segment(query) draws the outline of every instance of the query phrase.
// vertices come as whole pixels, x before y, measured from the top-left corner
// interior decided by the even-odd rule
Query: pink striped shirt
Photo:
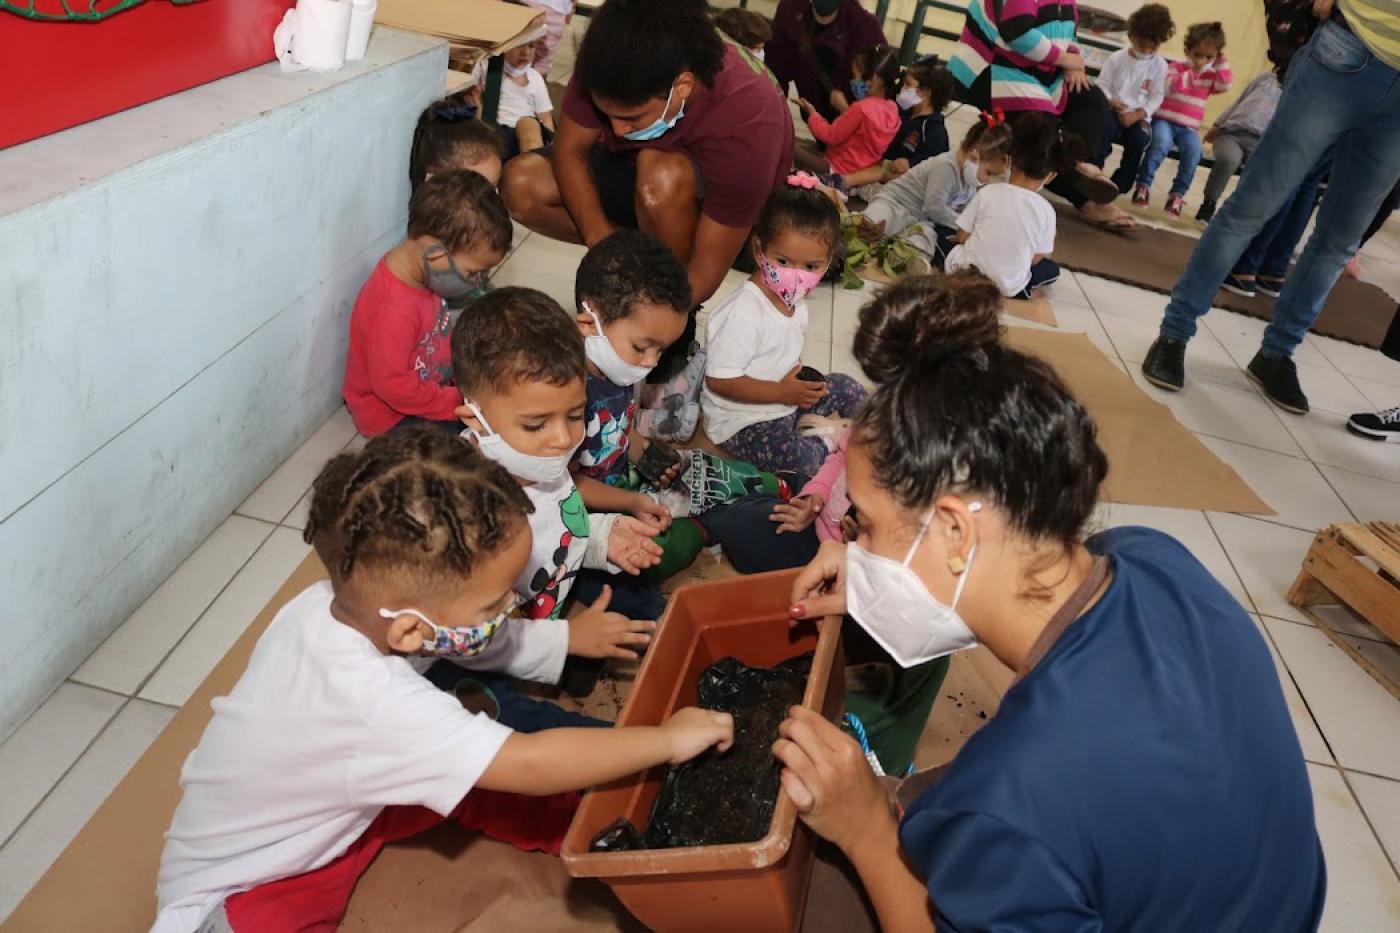
[[[1178,61],[1169,62],[1165,97],[1155,114],[1155,118],[1191,128],[1199,128],[1204,118],[1205,104],[1209,96],[1225,92],[1231,87],[1233,78],[1231,69],[1222,52],[1217,59],[1198,73],[1193,72],[1189,63]]]

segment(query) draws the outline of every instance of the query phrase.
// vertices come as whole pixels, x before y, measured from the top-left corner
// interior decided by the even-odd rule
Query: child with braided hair
[[[215,699],[213,717],[180,774],[183,795],[168,833],[159,871],[157,932],[331,928],[341,919],[357,880],[384,846],[450,820],[524,849],[557,853],[576,803],[575,791],[665,762],[682,762],[713,746],[728,748],[733,724],[725,713],[682,709],[660,726],[605,730],[559,729],[523,735],[467,709],[414,672],[408,656],[479,651],[497,637],[513,597],[511,586],[530,554],[529,500],[512,477],[469,444],[428,426],[373,438],[361,452],[340,455],[326,465],[315,485],[306,536],[330,573],[284,605],[258,641],[243,675],[228,696]]]

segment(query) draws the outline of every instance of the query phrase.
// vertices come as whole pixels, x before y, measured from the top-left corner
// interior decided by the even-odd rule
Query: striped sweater
[[[1223,53],[1217,59],[1195,74],[1188,62],[1172,61],[1168,64],[1167,90],[1165,98],[1157,110],[1155,117],[1178,125],[1198,129],[1203,121],[1206,101],[1210,95],[1223,93],[1231,88],[1233,78],[1231,69]]]
[[[1045,0],[970,0],[960,43],[948,66],[950,71],[969,92],[970,101],[984,108],[999,107],[1006,111],[1038,111],[1058,114],[1063,111],[1067,92],[1057,60],[1066,52],[1079,53],[1074,41],[1077,24],[1077,7],[1074,1],[1056,3]]]

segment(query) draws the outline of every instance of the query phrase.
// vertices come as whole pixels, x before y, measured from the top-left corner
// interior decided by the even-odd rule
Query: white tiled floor
[[[1303,381],[1319,408],[1306,418],[1279,413],[1245,380],[1241,368],[1257,346],[1263,323],[1218,309],[1208,316],[1188,356],[1189,390],[1174,396],[1146,387],[1280,513],[1271,519],[1106,503],[1098,514],[1101,528],[1130,523],[1157,527],[1179,538],[1258,620],[1275,659],[1312,779],[1319,826],[1330,868],[1326,930],[1400,929],[1400,704],[1283,599],[1316,529],[1330,522],[1400,518],[1400,448],[1369,443],[1345,433],[1340,423],[1352,409],[1400,404],[1400,365],[1365,349],[1310,335],[1298,351]],[[311,482],[329,456],[363,443],[341,410],[270,476],[0,749],[0,921],[9,913],[308,551],[301,539]],[[1082,332],[1134,377],[1165,302],[1162,296],[1114,282],[1067,272],[1051,293],[1061,330]],[[812,320],[804,360],[825,370],[860,374],[849,350],[858,310],[872,289],[843,293],[824,285],[811,299]],[[579,248],[517,230],[515,248],[494,279],[497,284],[529,284],[570,305]],[[1378,667],[1400,669],[1400,652],[1368,625],[1335,619]],[[1400,264],[1394,222],[1366,253],[1369,270],[1384,276]],[[743,279],[732,273],[726,290]]]

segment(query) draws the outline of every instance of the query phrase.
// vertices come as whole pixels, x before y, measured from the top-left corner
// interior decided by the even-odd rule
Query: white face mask
[[[964,160],[962,175],[964,184],[970,187],[979,187],[982,183],[979,177],[979,163],[971,159]]]
[[[526,75],[531,69],[533,65],[527,64],[516,66],[509,63],[504,63],[504,71],[507,76],[515,78]]]
[[[509,445],[489,424],[479,408],[472,402],[466,400],[465,405],[471,409],[488,433],[466,429],[462,435],[474,437],[482,454],[504,467],[514,477],[532,483],[549,483],[566,477],[574,449],[556,456],[542,456],[526,454]]]
[[[917,88],[906,86],[900,90],[895,99],[898,107],[902,110],[909,110],[917,106],[921,101],[921,97]]]
[[[931,511],[902,563],[871,553],[853,542],[847,546],[846,589],[848,611],[876,642],[882,646],[902,667],[907,668],[977,645],[977,638],[955,610],[970,572],[976,549],[975,543],[969,552],[965,569],[958,578],[951,604],[945,606],[934,597],[909,565],[935,514]],[[973,502],[968,507],[973,513],[981,510],[981,503]]]
[[[419,653],[438,657],[465,658],[476,656],[485,648],[501,625],[506,620],[509,610],[505,610],[478,625],[453,628],[439,626],[416,609],[407,608],[395,610],[381,608],[378,615],[387,620],[392,620],[400,615],[408,615],[417,618],[431,629],[435,636],[431,639],[425,639]]]
[[[651,371],[652,367],[643,366],[627,362],[622,358],[606,335],[600,318],[585,301],[582,306],[584,311],[589,314],[598,330],[597,334],[585,337],[585,351],[587,359],[599,368],[606,379],[618,386],[632,386],[644,379]]]
[[[765,48],[761,47],[759,48],[750,50],[750,51],[754,58],[761,62],[765,62]]]

